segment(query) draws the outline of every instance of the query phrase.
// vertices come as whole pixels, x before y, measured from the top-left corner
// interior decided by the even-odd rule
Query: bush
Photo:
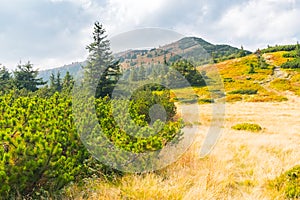
[[[252,95],[257,94],[258,90],[254,89],[238,89],[240,90],[235,90],[228,93],[231,94],[241,94]]]
[[[230,127],[235,130],[242,130],[254,132],[257,132],[262,130],[261,126],[257,124],[243,123]]]
[[[170,102],[169,92],[165,91],[160,95],[147,91],[140,91],[135,99],[129,102],[130,113],[126,108],[125,100],[109,100],[108,98],[90,99],[91,104],[85,99],[78,107],[82,116],[76,116],[77,108],[72,107],[73,102],[70,97],[56,93],[51,97],[46,99],[35,96],[31,97],[16,97],[12,94],[0,97],[0,183],[0,194],[3,199],[13,199],[20,197],[38,199],[43,197],[48,198],[56,196],[62,188],[72,181],[79,182],[83,178],[94,174],[103,175],[108,178],[112,174],[122,174],[117,171],[93,159],[81,141],[88,147],[98,146],[94,150],[97,155],[108,156],[102,152],[98,145],[102,144],[103,135],[111,141],[115,146],[134,153],[159,150],[169,142],[179,141],[181,134],[182,122],[171,121],[176,112],[174,103]],[[160,104],[166,108],[167,120],[164,124],[159,119],[153,122],[149,128],[148,113],[142,114],[147,111],[154,104]],[[95,109],[102,132],[98,132],[93,126],[89,127],[89,120],[93,113],[85,112],[84,105],[95,105]],[[83,125],[76,123],[80,117],[84,117]],[[83,127],[87,135],[78,135],[77,131],[82,131]],[[117,102],[117,107],[114,107],[115,116],[111,107]]]
[[[231,78],[224,78],[223,81],[225,83],[236,82]]]
[[[283,56],[285,58],[296,58],[297,56],[297,55],[296,51],[291,51],[293,52],[284,53]]]
[[[286,198],[291,199],[300,199],[300,165],[298,165],[293,168],[282,174],[274,180],[270,181],[270,187],[274,189],[285,194]]]
[[[68,183],[77,179],[80,174],[84,172],[84,160],[88,158],[89,154],[82,144],[74,126],[72,116],[71,101],[67,98],[56,94],[49,99],[44,99],[36,97],[23,97],[15,98],[11,95],[0,97],[0,108],[1,112],[0,121],[0,139],[1,143],[0,152],[0,194],[3,199],[14,198],[18,195],[24,196],[31,195],[35,192],[42,191],[54,193],[58,191]]]
[[[132,108],[136,110],[138,114],[144,116],[146,121],[148,124],[152,121],[150,117],[149,112],[152,106],[156,105],[154,104],[160,105],[165,109],[167,117],[166,120],[168,121],[172,120],[176,113],[176,107],[174,103],[170,101],[170,93],[168,90],[164,90],[158,94],[152,91],[151,89],[147,88],[146,87],[145,91],[143,87],[141,90],[137,90],[132,96],[131,98],[133,101]]]
[[[300,68],[300,59],[296,59],[289,61],[283,64],[282,64],[281,68],[287,69],[290,68],[291,69]]]
[[[197,102],[200,104],[214,103],[214,99],[201,99]]]
[[[278,45],[274,47],[270,47],[266,49],[261,50],[261,53],[269,53],[281,51],[291,51],[296,50],[296,45]]]

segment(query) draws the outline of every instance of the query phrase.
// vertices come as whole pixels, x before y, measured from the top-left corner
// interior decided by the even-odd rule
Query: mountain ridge
[[[166,62],[174,62],[178,60],[183,58],[187,58],[196,65],[206,64],[212,61],[214,62],[218,62],[229,59],[236,58],[241,50],[241,49],[224,44],[213,44],[201,38],[191,36],[193,37],[185,37],[177,41],[158,47],[160,48],[144,49],[133,49],[120,52],[113,54],[116,59],[120,60],[120,64],[122,69],[127,69],[131,67],[135,67],[143,65],[160,64]],[[63,78],[68,70],[72,76],[77,77],[79,72],[82,68],[88,61],[84,61],[82,62],[77,62],[67,65],[61,67],[44,70],[40,70],[39,77],[45,79],[43,80],[48,81],[52,73],[55,74],[59,71]],[[246,55],[252,52],[244,50]]]

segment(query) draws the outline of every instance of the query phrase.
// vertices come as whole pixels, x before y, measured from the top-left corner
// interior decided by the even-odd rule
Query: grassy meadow
[[[176,89],[177,96],[172,95],[175,102],[179,99],[185,103],[178,104],[178,109],[187,109],[195,103],[199,103],[201,109],[200,120],[196,119],[194,125],[198,126],[200,130],[197,134],[197,139],[185,154],[176,162],[162,170],[151,173],[141,174],[130,174],[117,178],[112,181],[99,178],[91,178],[84,180],[82,184],[72,184],[64,190],[65,199],[184,199],[188,200],[209,199],[288,199],[290,194],[300,195],[299,175],[297,169],[286,176],[293,177],[294,183],[291,178],[284,179],[286,171],[300,164],[300,88],[300,73],[296,70],[283,70],[277,75],[274,69],[288,60],[283,57],[284,52],[266,53],[263,56],[268,64],[264,70],[259,67],[256,55],[252,55],[215,64],[223,80],[226,94],[226,105],[225,122],[222,128],[222,135],[212,153],[204,158],[199,158],[199,151],[209,128],[213,126],[211,113],[210,94],[207,87],[194,88],[195,94],[191,94],[189,89]],[[251,64],[254,65],[254,73],[249,73]],[[192,102],[196,94],[199,102]],[[193,116],[193,108],[188,111]],[[209,69],[205,66],[198,69]]]

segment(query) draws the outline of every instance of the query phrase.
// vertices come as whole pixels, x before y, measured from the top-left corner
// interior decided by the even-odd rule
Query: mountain
[[[226,60],[235,58],[240,57],[241,49],[227,45],[215,45],[208,42],[200,38],[194,37],[187,37],[175,42],[158,48],[154,48],[150,50],[130,50],[116,54],[115,55],[121,62],[122,67],[126,69],[126,68],[138,66],[142,65],[157,64],[167,62],[174,62],[182,58],[187,59],[192,62],[196,65],[201,65],[209,63],[213,60],[215,62],[220,62]],[[244,55],[252,54],[251,52],[245,50]]]
[[[51,69],[43,70],[40,71],[38,76],[39,78],[43,78],[43,80],[48,81],[49,81],[50,77],[52,73],[55,75],[60,71],[61,77],[64,77],[66,74],[68,70],[69,72],[72,76],[76,78],[77,77],[80,75],[80,70],[83,68],[81,67],[86,65],[86,61],[83,62],[75,62],[71,64],[62,66],[63,67],[55,68]]]
[[[124,69],[145,65],[158,64],[166,62],[171,63],[183,58],[185,58],[192,62],[196,65],[201,65],[209,63],[213,61],[218,62],[234,58],[239,57],[242,50],[228,45],[215,45],[208,42],[200,38],[194,37],[185,37],[178,41],[162,46],[158,48],[154,48],[149,50],[128,50],[124,52],[120,52],[113,55],[120,60],[121,67]],[[51,73],[56,74],[59,70],[62,78],[68,70],[74,77],[77,77],[82,66],[86,65],[86,61],[84,62],[78,62],[58,68],[40,71],[39,77],[41,77],[45,80],[49,80]],[[245,55],[252,53],[249,51],[244,51]]]

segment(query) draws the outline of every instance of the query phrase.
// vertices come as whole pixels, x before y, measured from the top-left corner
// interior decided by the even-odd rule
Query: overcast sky
[[[275,44],[296,43],[300,38],[300,0],[295,0],[0,0],[0,63],[12,69],[21,61],[26,63],[29,59],[36,68],[43,69],[57,67],[74,62],[86,60],[87,52],[85,48],[91,41],[93,23],[97,20],[103,24],[109,37],[115,36],[121,33],[136,29],[153,27],[171,30],[187,36],[198,36],[212,43],[227,44],[239,47],[243,45],[246,49],[253,50]]]

